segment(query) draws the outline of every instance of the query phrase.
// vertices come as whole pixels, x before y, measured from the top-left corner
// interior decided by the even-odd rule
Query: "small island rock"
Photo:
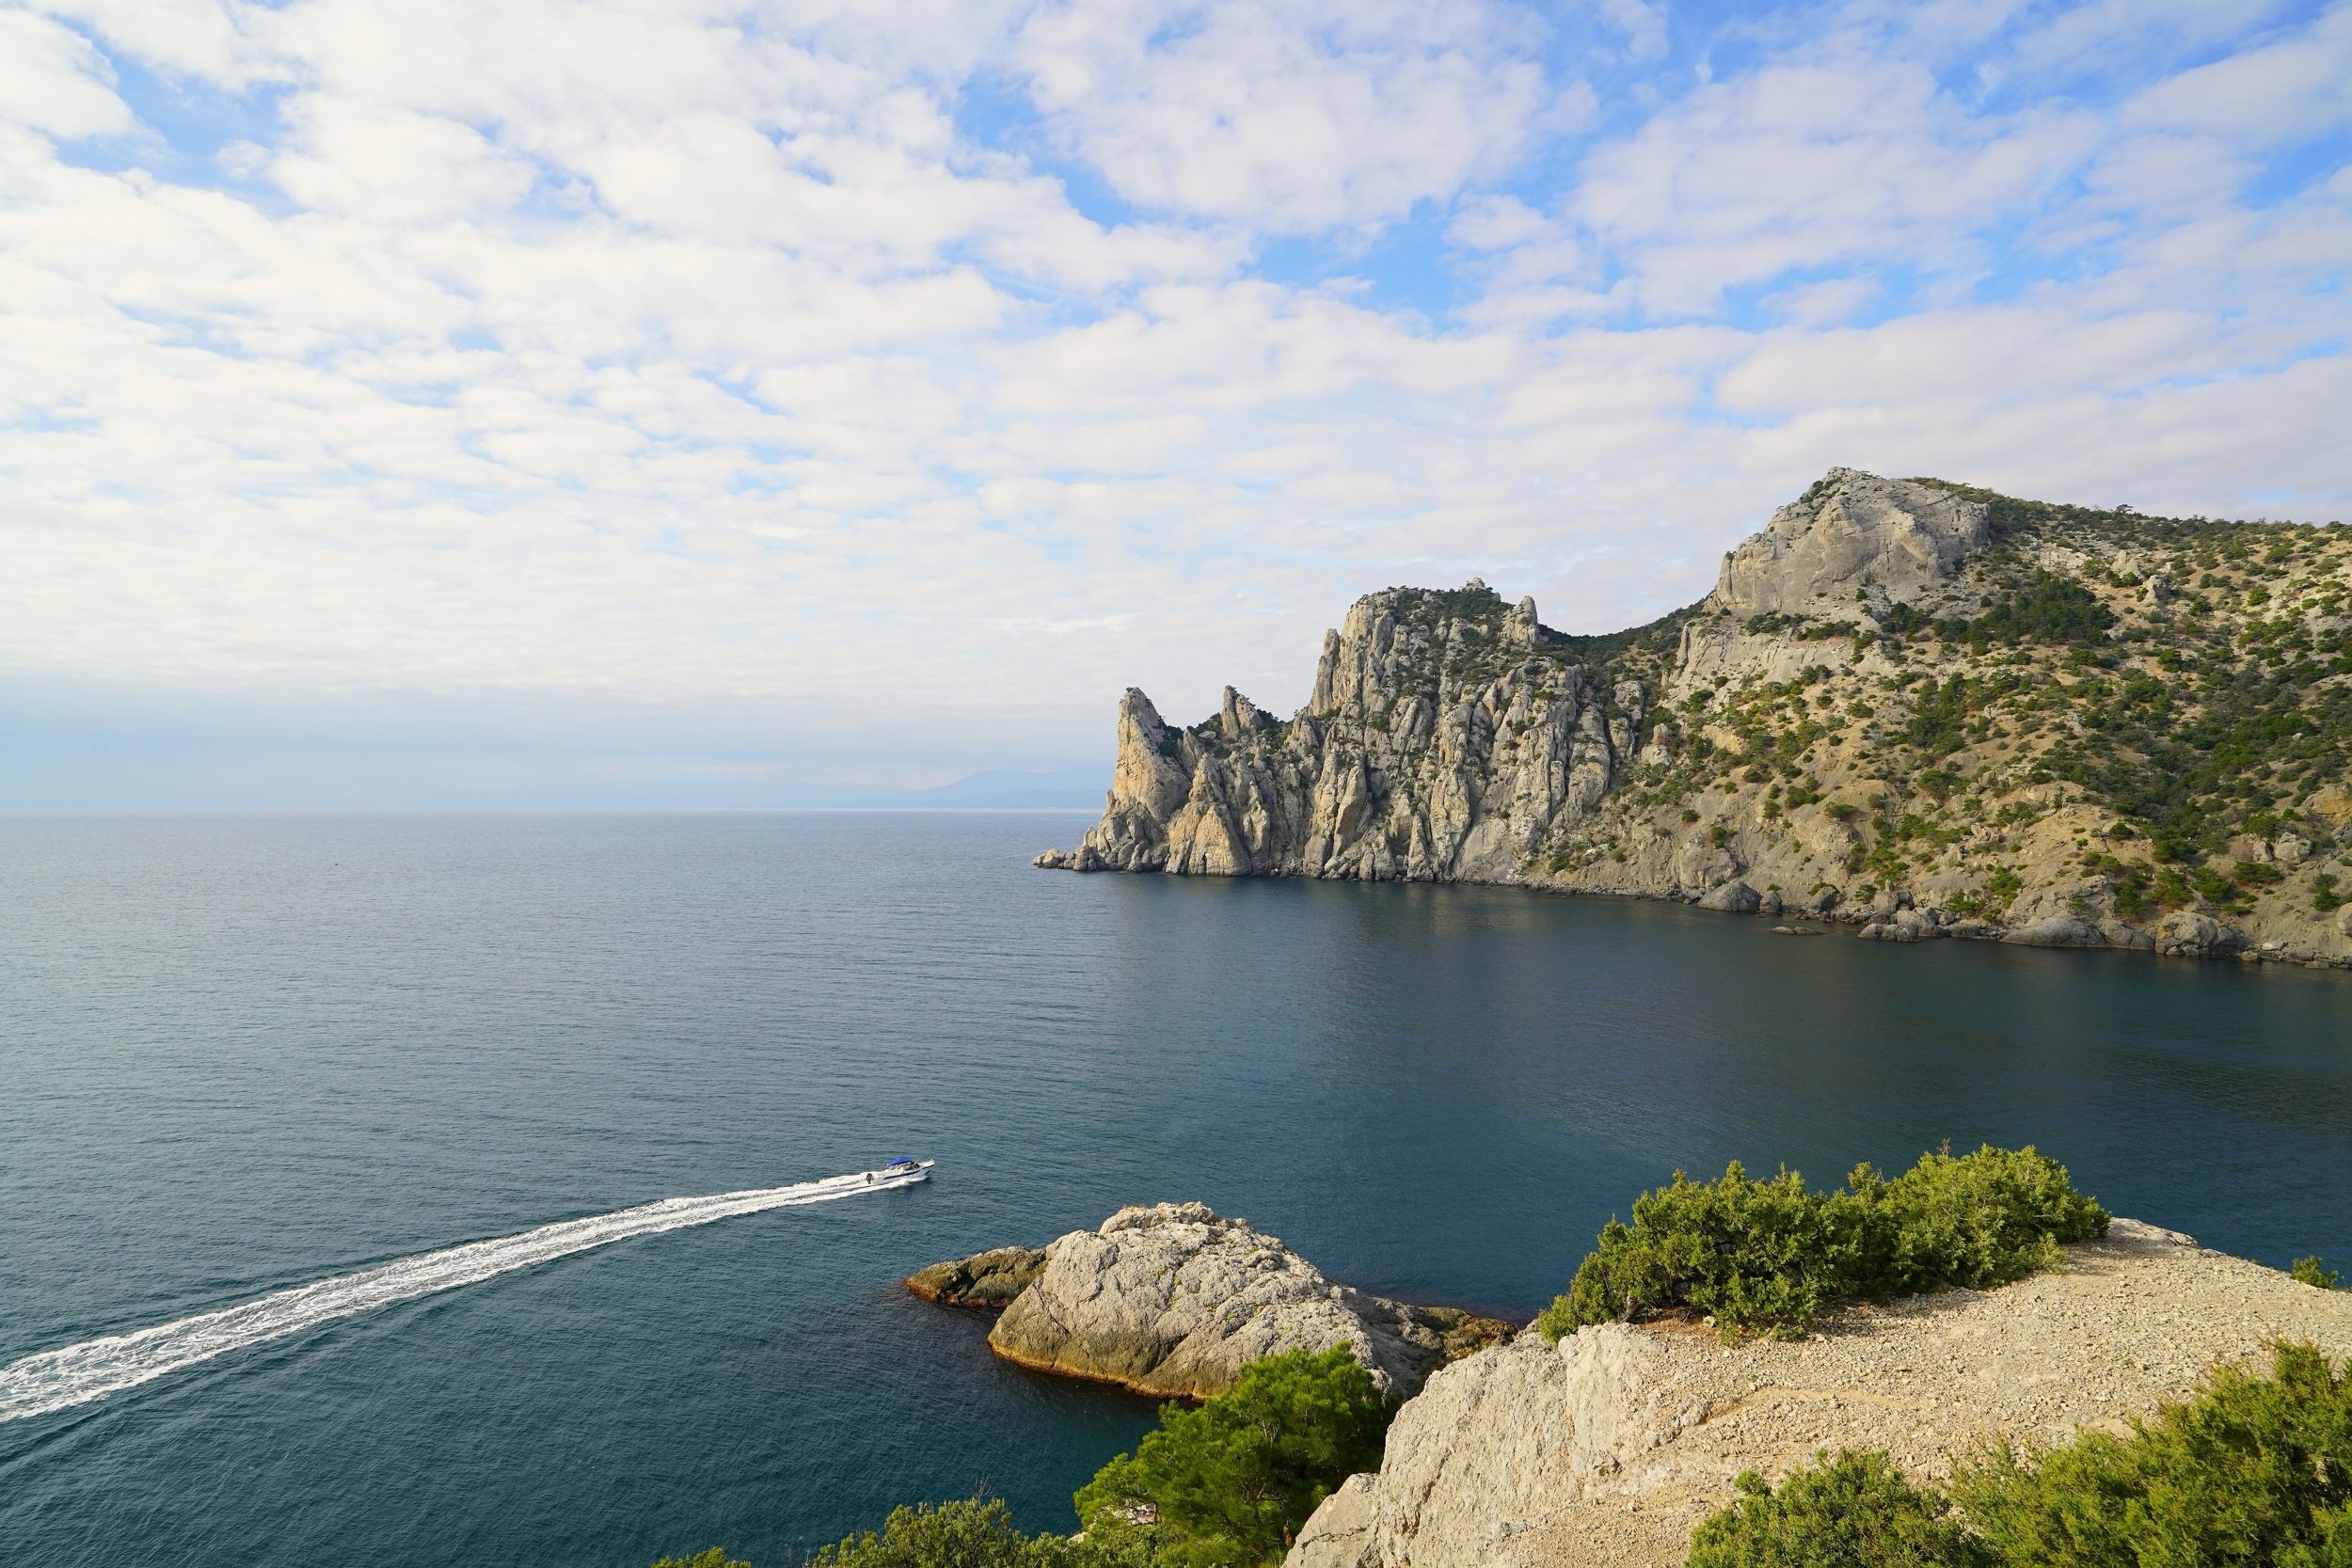
[[[1454,1308],[1419,1307],[1379,1298],[1333,1282],[1275,1238],[1197,1202],[1123,1208],[1094,1230],[1073,1231],[1050,1244],[1036,1277],[1012,1302],[989,1336],[995,1354],[1035,1370],[1110,1382],[1152,1395],[1205,1398],[1227,1390],[1248,1363],[1270,1354],[1349,1344],[1382,1387],[1409,1396],[1437,1367],[1511,1335],[1511,1325]]]

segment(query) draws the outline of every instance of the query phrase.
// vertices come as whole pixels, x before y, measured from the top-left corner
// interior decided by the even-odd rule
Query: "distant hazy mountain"
[[[842,803],[911,809],[1102,809],[1109,780],[1109,768],[1107,765],[1047,770],[997,769],[976,772],[946,784],[919,790],[881,791],[866,798]]]

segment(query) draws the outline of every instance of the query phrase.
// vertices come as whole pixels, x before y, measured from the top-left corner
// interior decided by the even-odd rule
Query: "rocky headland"
[[[1943,1479],[1975,1447],[1994,1440],[2056,1443],[2087,1426],[2123,1432],[2128,1418],[2190,1394],[2217,1362],[2267,1367],[2267,1346],[2279,1338],[2312,1342],[2340,1364],[2352,1354],[2352,1292],[2320,1290],[2153,1227],[2117,1219],[2106,1240],[2069,1246],[2063,1267],[1992,1291],[1955,1291],[1837,1311],[1798,1344],[1754,1338],[1729,1347],[1701,1323],[1591,1325],[1549,1344],[1532,1332],[1436,1372],[1391,1426],[1382,1468],[1351,1480],[1314,1512],[1285,1560],[1286,1568],[1435,1568],[1476,1564],[1509,1568],[1666,1567],[1683,1562],[1694,1525],[1733,1497],[1735,1477],[1752,1468],[1775,1481],[1820,1449],[1882,1449],[1916,1480]]]
[[[1715,591],[1689,610],[1610,637],[1565,636],[1476,580],[1456,591],[1391,588],[1361,598],[1324,639],[1309,703],[1281,721],[1229,688],[1217,714],[1196,725],[1172,725],[1135,689],[1119,704],[1117,765],[1104,816],[1076,847],[1039,855],[1040,866],[1077,870],[1519,883],[1565,891],[1677,899],[1725,912],[1847,924],[1875,941],[1966,938],[2352,968],[2352,538],[2340,530],[2169,518],[2024,501],[1938,481],[1899,481],[1836,468],[1725,558]]]
[[[916,1294],[951,1304],[1003,1307],[988,1342],[998,1356],[1035,1370],[1105,1382],[1160,1397],[1206,1398],[1229,1389],[1250,1361],[1284,1352],[1349,1345],[1383,1388],[1409,1396],[1438,1367],[1509,1336],[1512,1325],[1454,1308],[1422,1307],[1380,1298],[1334,1282],[1275,1238],[1198,1202],[1122,1208],[1095,1229],[1070,1232],[1041,1250],[1004,1248],[921,1271],[906,1282]]]

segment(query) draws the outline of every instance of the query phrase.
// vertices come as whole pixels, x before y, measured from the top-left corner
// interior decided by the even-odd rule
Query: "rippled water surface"
[[[1386,1292],[1527,1315],[1557,1290],[1600,1223],[1672,1168],[1790,1163],[1825,1180],[1861,1158],[1896,1165],[1940,1141],[2040,1142],[2112,1206],[2274,1263],[2306,1250],[2352,1257],[2352,984],[2342,974],[1952,944],[1909,947],[1773,937],[1765,922],[1502,890],[1342,886],[1040,874],[1025,858],[1083,831],[1076,816],[0,816],[0,1363],[467,1243],[670,1197],[795,1183],[918,1152],[941,1162],[932,1185],[637,1237],[257,1343],[74,1408],[0,1423],[0,1561],[31,1565],[411,1563],[621,1565],[717,1542],[772,1568],[908,1499],[1001,1491],[1031,1528],[1066,1528],[1069,1493],[1151,1421],[1143,1402],[1005,1369],[984,1354],[985,1320],[914,1304],[895,1282],[922,1262],[1093,1223],[1120,1202],[1199,1196],[1281,1235],[1333,1275]]]

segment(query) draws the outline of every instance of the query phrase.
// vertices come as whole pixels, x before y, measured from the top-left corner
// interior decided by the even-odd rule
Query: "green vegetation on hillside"
[[[1684,1173],[1635,1200],[1631,1227],[1612,1219],[1565,1293],[1536,1320],[1539,1330],[1553,1340],[1581,1325],[1681,1307],[1709,1314],[1723,1331],[1759,1330],[1779,1337],[1802,1336],[1823,1307],[1839,1298],[1885,1299],[1957,1286],[1984,1290],[2056,1263],[2059,1243],[2105,1235],[2109,1216],[2095,1201],[2073,1189],[2064,1168],[2033,1149],[2007,1150],[1987,1146],[1967,1156],[1930,1153],[1891,1181],[1865,1164],[1836,1192],[1811,1191],[1795,1171],[1756,1181],[1735,1162],[1716,1183],[1693,1183]]]
[[[1192,1410],[1172,1402],[1162,1407],[1160,1429],[1146,1435],[1134,1453],[1111,1460],[1073,1499],[1088,1543],[1134,1551],[1167,1568],[1244,1568],[1279,1560],[1314,1507],[1350,1475],[1378,1467],[1391,1407],[1349,1347],[1338,1346],[1320,1353],[1298,1352],[1268,1357],[1246,1367],[1235,1387]]]
[[[2267,1377],[2222,1367],[2200,1396],[2135,1423],[2127,1436],[2089,1430],[2065,1446],[2025,1452],[2004,1446],[1963,1464],[1946,1492],[1914,1486],[1879,1453],[1825,1456],[1772,1488],[1752,1472],[1740,1479],[1740,1497],[1699,1526],[1692,1537],[1688,1568],[2150,1568],[2242,1564],[2249,1568],[2340,1568],[2352,1561],[2352,1376],[2334,1371],[2323,1353],[2308,1345],[2280,1345]]]
[[[2072,912],[2143,924],[2174,908],[2241,919],[2265,905],[2274,919],[2341,910],[2352,849],[2352,531],[2145,516],[2129,509],[2057,506],[1923,479],[1987,505],[1994,542],[1922,601],[1824,616],[1758,615],[1742,629],[1823,649],[1791,673],[1787,657],[1740,656],[1759,673],[1686,688],[1658,719],[1677,732],[1669,764],[1630,777],[1601,815],[1566,827],[1546,854],[1551,871],[1611,884],[1607,866],[1634,863],[1692,823],[1717,823],[1749,866],[1766,864],[1787,896],[1833,888],[1847,901],[1905,889],[1918,906],[2001,921],[2020,895],[2059,894]]]

